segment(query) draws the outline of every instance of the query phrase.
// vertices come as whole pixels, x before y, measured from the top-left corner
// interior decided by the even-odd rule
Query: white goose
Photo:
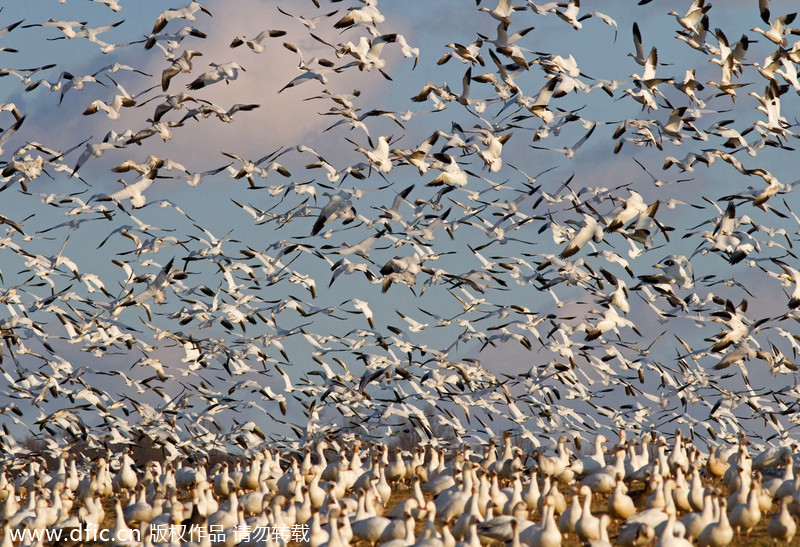
[[[124,515],[122,506],[120,501],[117,497],[115,504],[115,523],[110,533],[112,540],[114,546],[128,546],[141,545],[141,543],[135,540],[138,534],[126,524],[126,520]]]
[[[598,539],[589,541],[589,547],[611,547],[612,545],[609,536],[608,529],[611,519],[608,514],[602,514],[599,520],[598,534],[599,534]]]
[[[403,535],[382,543],[383,546],[390,547],[409,547],[415,543],[415,522],[414,518],[409,512],[404,515],[403,525]],[[475,530],[475,523],[473,523],[472,529]]]
[[[726,510],[727,502],[723,497],[719,502],[720,506],[719,519],[717,522],[713,522],[706,527],[697,538],[698,545],[701,547],[723,547],[731,543],[734,537],[734,531],[730,524]]]
[[[481,537],[497,541],[508,542],[513,540],[515,527],[518,534],[524,531],[529,527],[534,525],[533,521],[528,520],[528,511],[525,502],[519,502],[511,515],[500,515],[489,518],[478,524],[478,532]]]
[[[582,476],[589,475],[596,472],[605,467],[606,463],[604,452],[604,443],[608,441],[604,435],[600,434],[595,437],[594,452],[583,456],[570,464],[570,468],[577,474]]]
[[[793,518],[789,512],[789,505],[791,502],[791,498],[785,497],[779,501],[780,507],[780,511],[771,517],[767,525],[767,533],[776,545],[780,541],[784,542],[788,545],[795,536],[797,526]]]
[[[591,513],[591,508],[592,492],[588,486],[581,486],[579,493],[584,496],[581,517],[576,521],[575,530],[580,539],[584,541],[596,540],[600,538],[600,519]]]
[[[637,512],[633,499],[627,493],[627,488],[623,482],[621,474],[617,474],[616,481],[616,485],[608,500],[608,512],[614,519],[625,520]]]
[[[691,547],[693,543],[680,534],[676,535],[675,525],[676,523],[676,514],[669,511],[666,525],[657,542],[656,547]]]
[[[734,506],[729,516],[730,522],[736,532],[736,536],[740,537],[741,531],[745,530],[746,539],[749,543],[749,535],[752,530],[757,524],[761,518],[761,512],[758,499],[758,485],[756,481],[752,481],[746,503]]]
[[[570,503],[567,509],[559,516],[558,524],[560,532],[569,538],[570,534],[576,533],[576,524],[581,515],[582,509],[579,495],[577,489],[573,486],[571,489]]]
[[[541,525],[528,527],[520,537],[520,541],[533,547],[560,547],[562,540],[562,536],[555,518],[550,496],[545,499],[542,515],[542,520]]]
[[[714,520],[714,507],[712,501],[713,493],[710,489],[706,489],[703,498],[703,502],[701,510],[685,515],[682,520],[686,530],[686,536],[691,539],[699,537],[700,533]]]

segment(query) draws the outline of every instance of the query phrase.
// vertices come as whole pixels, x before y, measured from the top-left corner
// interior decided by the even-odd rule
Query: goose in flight
[[[206,72],[187,85],[188,90],[197,90],[220,81],[225,81],[227,85],[233,80],[237,79],[239,75],[239,71],[245,72],[245,69],[235,62],[227,62],[222,64],[210,63],[213,69]]]
[[[356,212],[352,202],[348,193],[344,191],[332,195],[326,191],[323,195],[330,197],[328,203],[322,207],[313,227],[310,234],[313,236],[318,234],[324,226],[338,218],[342,218],[345,225],[351,223],[356,217]]]
[[[345,30],[356,25],[365,26],[371,34],[377,35],[376,25],[385,22],[385,16],[381,14],[377,7],[377,0],[361,0],[365,5],[364,7],[350,9],[346,15],[341,18],[334,24],[334,28]]]
[[[280,30],[264,30],[252,39],[250,39],[245,36],[238,36],[231,41],[230,48],[236,48],[244,44],[245,44],[254,52],[260,54],[267,50],[264,41],[268,38],[274,38],[286,35],[286,31]]]
[[[196,56],[202,56],[201,52],[193,50],[185,50],[181,56],[172,60],[172,62],[170,66],[162,72],[162,77],[161,81],[162,87],[162,91],[166,91],[170,84],[171,79],[179,73],[189,73],[192,69],[191,59]]]
[[[574,255],[592,239],[596,242],[602,241],[603,236],[603,232],[602,228],[596,219],[588,213],[583,213],[583,222],[568,244],[560,254],[560,258],[568,258]]]
[[[308,18],[301,16],[293,15],[285,11],[279,6],[277,6],[277,10],[284,15],[295,19],[305,26],[308,30],[312,31],[316,29],[319,22],[332,16],[336,14],[339,10],[335,10],[319,16]]]
[[[161,13],[154,24],[151,34],[156,34],[163,30],[169,21],[176,19],[185,19],[189,21],[195,21],[197,18],[196,14],[198,11],[206,14],[212,16],[211,12],[197,1],[193,0],[185,7],[177,9],[167,9]]]
[[[682,17],[678,12],[674,11],[669,12],[668,15],[674,16],[680,25],[687,30],[694,33],[698,32],[696,27],[711,7],[711,4],[706,5],[704,0],[694,0]]]

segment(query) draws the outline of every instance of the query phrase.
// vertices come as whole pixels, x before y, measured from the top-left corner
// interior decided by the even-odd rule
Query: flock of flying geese
[[[308,544],[312,547],[359,545],[448,547],[496,544],[554,547],[577,540],[593,547],[614,546],[683,546],[724,547],[736,539],[749,541],[753,530],[765,531],[774,545],[791,543],[795,535],[800,497],[797,444],[752,453],[745,435],[735,444],[721,443],[705,454],[677,429],[672,442],[654,433],[631,439],[620,429],[618,444],[608,447],[605,435],[597,435],[591,449],[578,438],[563,436],[547,450],[524,451],[506,430],[501,442],[490,441],[475,451],[467,444],[449,449],[431,445],[407,451],[378,442],[320,440],[292,450],[260,449],[238,458],[224,458],[212,466],[205,457],[136,463],[128,450],[115,455],[108,450],[91,462],[63,451],[51,470],[39,457],[6,466],[0,474],[0,519],[2,523],[2,547],[20,545],[13,539],[27,536],[29,545],[44,545],[35,537],[70,537],[73,545],[102,538],[105,544],[121,547]]]
[[[752,15],[761,22],[735,41],[713,25],[716,10],[704,0],[665,15],[646,0],[625,16],[649,12],[648,24],[674,25],[676,43],[660,51],[648,42],[643,19],[632,25],[633,50],[612,66],[583,67],[565,45],[590,30],[597,47],[620,52],[623,31],[607,13],[585,11],[578,0],[540,4],[512,0],[451,6],[479,28],[425,56],[415,44],[423,38],[397,32],[376,0],[276,6],[271,22],[285,21],[284,29],[219,37],[218,10],[194,1],[162,11],[146,34],[130,31],[124,44],[110,39],[130,26],[124,19],[100,26],[39,16],[0,23],[0,83],[6,91],[0,104],[0,294],[1,450],[8,461],[33,455],[18,436],[33,435],[51,452],[152,442],[169,456],[259,447],[288,435],[305,444],[326,435],[358,434],[364,440],[409,433],[422,440],[492,438],[505,428],[539,447],[563,432],[639,431],[680,425],[708,445],[746,432],[762,446],[790,444],[797,437],[800,268],[793,247],[800,225],[789,181],[796,121],[785,114],[799,93],[800,29],[792,28],[796,13],[775,15],[768,1],[753,2]],[[215,128],[249,117],[269,116],[271,97],[296,96],[305,110],[322,108],[317,134],[252,158],[215,139]],[[38,38],[65,46],[88,40],[94,56],[69,66],[12,67],[18,48]],[[71,116],[108,130],[101,139],[76,137],[66,149],[48,141],[49,117]],[[296,59],[297,72],[254,83],[245,101],[239,94],[259,61],[284,56]],[[230,198],[204,203],[164,198],[227,184]],[[170,151],[187,136],[203,135],[205,148],[182,165]],[[543,497],[543,526],[530,528],[531,536],[551,527],[553,500]],[[219,40],[237,61],[211,57],[203,46]],[[237,102],[218,104],[205,97],[209,89],[229,91]],[[105,15],[128,8],[124,2],[92,0]],[[352,89],[351,76],[371,78],[377,91]],[[124,186],[105,192],[106,164]],[[452,531],[475,542],[472,523],[464,521]],[[638,72],[625,79],[600,78],[611,69]],[[532,544],[519,524],[508,539]],[[757,48],[770,50],[765,60],[752,58]],[[662,519],[675,531],[678,523],[665,512]],[[486,366],[484,354],[503,364]]]

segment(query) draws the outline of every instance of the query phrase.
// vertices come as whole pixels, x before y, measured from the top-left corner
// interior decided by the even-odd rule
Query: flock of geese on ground
[[[735,439],[742,430],[770,445],[788,445],[797,438],[800,271],[794,247],[800,225],[790,177],[796,121],[786,114],[800,92],[795,13],[777,14],[762,0],[747,12],[758,24],[736,40],[717,27],[711,2],[696,0],[670,15],[646,0],[614,17],[636,17],[631,38],[608,13],[586,11],[578,0],[540,4],[510,0],[425,8],[476,24],[445,29],[464,36],[428,53],[415,46],[436,37],[401,25],[402,9],[379,6],[377,0],[269,6],[271,29],[220,36],[251,18],[233,5],[194,2],[154,13],[155,24],[139,30],[117,15],[125,2],[68,0],[110,23],[59,20],[31,12],[25,19],[7,20],[11,5],[0,11],[3,101],[0,105],[0,297],[3,451],[9,461],[33,454],[22,440],[28,434],[54,452],[150,442],[170,455],[259,447],[286,435],[308,442],[327,434],[358,434],[364,441],[402,434],[475,440],[509,428],[536,446],[559,432],[687,428],[697,440]],[[303,142],[245,153],[282,129],[271,126],[272,102],[287,97],[322,120]],[[13,66],[38,37],[41,46],[78,53],[58,63]],[[624,52],[614,63],[590,63],[570,50],[589,31],[596,51]],[[261,120],[272,134],[218,137],[247,119]],[[288,58],[297,70],[253,81],[262,63]],[[667,25],[675,26],[668,47],[650,44]],[[620,68],[631,77],[601,78]],[[485,366],[490,351],[503,366]],[[109,172],[124,185],[111,190]],[[223,88],[230,101],[213,102]],[[354,78],[371,83],[354,91]]]
[[[764,529],[774,545],[788,545],[795,536],[800,505],[797,446],[752,452],[744,435],[737,444],[720,443],[704,454],[677,430],[672,441],[654,433],[630,440],[622,430],[616,446],[599,434],[590,450],[575,452],[569,447],[581,438],[560,437],[556,445],[529,454],[513,442],[511,431],[474,451],[467,445],[446,450],[440,446],[418,446],[409,452],[397,448],[391,452],[384,443],[340,443],[322,441],[299,450],[262,449],[235,460],[227,458],[211,467],[206,458],[152,461],[137,466],[128,451],[76,463],[76,457],[64,452],[51,471],[36,458],[0,473],[0,519],[3,527],[1,547],[43,544],[31,539],[49,529],[77,541],[91,541],[97,529],[106,529],[105,544],[118,546],[163,545],[186,546],[308,544],[312,547],[362,545],[447,547],[498,544],[555,547],[576,541],[594,547],[613,545],[677,547],[681,546],[724,547],[736,539],[748,541],[755,527]],[[256,537],[265,529],[284,531],[275,536]],[[11,540],[26,536],[28,543]],[[113,504],[113,518],[105,514]]]

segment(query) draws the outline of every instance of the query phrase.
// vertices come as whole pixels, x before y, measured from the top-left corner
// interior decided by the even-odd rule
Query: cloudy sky
[[[179,437],[236,439],[247,419],[278,436],[291,430],[266,418],[267,414],[304,427],[309,409],[322,409],[320,421],[363,428],[371,420],[392,423],[421,407],[467,431],[515,426],[523,434],[608,427],[609,420],[646,427],[686,420],[698,430],[732,435],[739,425],[771,435],[793,425],[780,413],[795,378],[753,356],[719,371],[712,368],[734,350],[711,349],[731,307],[746,299],[745,324],[763,323],[733,349],[794,357],[796,324],[780,275],[787,273],[773,258],[798,267],[791,245],[798,229],[792,182],[797,178],[792,135],[782,140],[755,123],[769,120],[758,107],[768,82],[760,72],[778,46],[751,29],[765,27],[755,2],[730,2],[710,10],[704,52],[676,38],[687,33],[669,9],[685,14],[689,2],[592,2],[579,31],[548,8],[511,13],[509,34],[533,27],[517,41],[530,65],[514,78],[519,91],[500,96],[491,84],[471,81],[470,104],[411,101],[429,82],[463,96],[463,75],[494,74],[498,21],[482,9],[496,6],[456,1],[381,3],[382,23],[338,29],[332,26],[361,2],[228,2],[205,1],[193,20],[171,19],[161,33],[176,33],[189,25],[204,35],[143,48],[165,3],[121,0],[118,13],[99,1],[38,1],[4,6],[0,27],[23,21],[0,39],[3,63],[0,98],[27,117],[2,137],[3,186],[0,213],[7,220],[0,248],[5,327],[22,345],[5,347],[3,389],[25,415],[0,414],[16,431],[40,433],[42,420],[67,409],[88,423],[133,424],[142,419],[142,403],[180,417]],[[648,245],[632,240],[633,225],[586,245],[564,265],[555,261],[588,213],[603,226],[632,189],[659,207]],[[443,132],[431,151],[447,153],[469,173],[465,187],[428,187],[439,171],[420,172],[397,158],[388,174],[369,166],[368,155],[383,135],[394,149],[414,149],[437,131]],[[601,268],[634,287],[671,256],[690,257],[694,283],[631,289],[625,326],[587,341],[587,333],[607,310],[613,285]],[[535,97],[551,78],[566,79],[553,64],[573,56],[583,90],[552,98],[550,124],[519,106],[518,96]],[[640,92],[633,79],[645,69],[632,58],[634,21],[640,28],[645,55],[657,47],[658,109],[645,109],[627,92]],[[748,37],[735,101],[707,83],[721,78],[718,28],[732,45]],[[731,200],[737,206],[737,240],[753,242],[757,250],[737,264],[713,246],[715,228]],[[183,167],[161,166],[154,181],[146,181],[141,209],[118,192],[146,175],[111,170],[129,160],[143,163],[149,154]],[[393,35],[380,53],[384,71],[360,69],[342,48],[371,34]],[[399,281],[383,292],[387,275],[379,272],[394,257],[422,256],[425,268],[410,285]],[[352,223],[332,218],[318,234],[310,235],[324,204],[345,189],[357,215]],[[186,87],[213,65],[232,62],[243,67],[236,78],[192,91]],[[261,167],[277,161],[292,174],[257,174],[251,189],[236,157],[254,161],[275,152]],[[297,145],[311,148],[338,170],[364,163],[362,180],[350,175],[331,183],[324,170],[306,168],[319,158]],[[153,124],[157,107],[183,91],[193,98],[160,118],[172,134],[142,136]],[[97,37],[103,44],[66,35],[45,21],[76,21],[75,29],[120,24]],[[122,89],[136,102],[113,119],[102,112],[83,114],[96,98],[109,103]],[[320,57],[334,63],[325,84],[314,79],[278,92]],[[506,136],[500,169],[492,172],[481,158],[487,133]],[[383,110],[352,129],[331,95],[358,94],[350,99],[358,113]],[[214,115],[183,118],[189,108],[218,105],[223,112],[235,105],[259,105],[223,121]],[[197,51],[190,73],[178,73],[163,91],[162,72],[187,50]],[[265,53],[229,46],[235,37],[253,37],[265,29],[286,32],[264,41]],[[763,209],[752,202],[765,185],[759,167],[785,185]],[[725,147],[714,127],[738,128],[754,152]],[[484,66],[442,56],[479,39]],[[677,88],[689,69],[705,87],[694,102]],[[796,93],[790,86],[780,105],[789,132],[795,123]],[[645,122],[659,144],[647,144],[633,123],[616,139],[613,134],[625,120]],[[693,153],[716,162],[664,169],[666,157],[681,160]],[[404,221],[380,219],[400,192],[414,185],[398,210]],[[113,144],[69,175],[88,144]],[[11,165],[43,159],[45,172],[27,176]],[[683,106],[679,138],[659,129]],[[344,259],[362,269],[333,278],[332,267]],[[711,150],[733,153],[751,174],[742,173]],[[170,279],[160,294],[145,293],[160,272]],[[313,31],[277,8],[296,16],[321,17]],[[10,106],[0,112],[0,128],[17,122]],[[771,2],[772,18],[791,10],[790,2]],[[367,254],[352,253],[352,245],[376,237]],[[201,365],[187,348],[196,342],[207,354]],[[420,54],[404,57],[396,33]],[[191,174],[218,170],[195,185],[186,184]],[[774,416],[742,406],[747,396]],[[366,302],[374,315],[373,326],[355,300]],[[574,145],[592,133],[573,155],[559,150]],[[80,89],[73,83],[86,74],[95,77]],[[444,149],[454,135],[468,144]],[[100,388],[101,410],[87,388]],[[471,385],[460,384],[466,370],[474,374]],[[613,257],[629,260],[632,276]],[[296,390],[285,393],[284,371]],[[236,323],[240,310],[253,322]],[[116,62],[135,69],[111,71]]]

